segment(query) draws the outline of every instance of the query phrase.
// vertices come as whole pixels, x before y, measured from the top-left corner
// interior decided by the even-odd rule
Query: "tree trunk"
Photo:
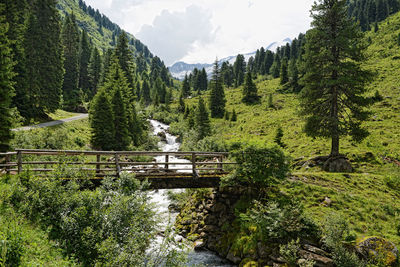
[[[337,134],[335,134],[332,136],[331,151],[330,157],[335,157],[339,156],[339,135]]]

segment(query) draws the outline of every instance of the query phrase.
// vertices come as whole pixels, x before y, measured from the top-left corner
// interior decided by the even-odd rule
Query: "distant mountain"
[[[183,80],[186,74],[190,74],[195,68],[200,69],[205,68],[206,71],[209,77],[211,76],[213,63],[205,63],[189,64],[181,61],[176,63],[169,67],[170,72],[172,76],[180,80]],[[265,47],[267,48],[265,49],[275,52],[277,48],[292,42],[291,38],[287,38],[280,42],[274,42]],[[232,65],[236,59],[237,54],[234,56],[230,56],[219,60],[219,64],[222,64],[224,62],[228,62]],[[251,57],[256,55],[256,51],[250,53],[244,54],[246,61]]]

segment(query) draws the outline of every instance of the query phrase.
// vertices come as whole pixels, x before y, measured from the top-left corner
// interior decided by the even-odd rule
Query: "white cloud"
[[[309,13],[313,0],[283,0],[277,1],[265,0],[121,0],[85,0],[90,4],[119,24],[124,29],[139,37],[154,53],[162,58],[167,64],[174,61],[183,60],[190,63],[201,62],[212,62],[216,56],[220,58],[241,53],[251,52],[262,46],[266,46],[275,41],[280,41],[288,37],[294,38],[301,32],[305,32],[309,27],[310,22]]]
[[[210,12],[198,6],[193,5],[186,8],[185,12],[170,12],[164,9],[161,14],[154,19],[152,25],[144,25],[136,36],[149,46],[150,50],[163,59],[167,65],[171,64],[187,55],[195,43],[199,45],[203,45],[212,42],[215,38],[211,21],[212,16]]]

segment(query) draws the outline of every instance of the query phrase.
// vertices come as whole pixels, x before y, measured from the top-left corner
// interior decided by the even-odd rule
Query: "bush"
[[[247,224],[249,223],[257,226],[257,230],[261,239],[265,242],[270,242],[283,243],[296,238],[314,238],[319,234],[319,230],[315,223],[310,220],[306,215],[305,217],[303,206],[296,202],[292,202],[285,205],[280,205],[275,202],[270,202],[265,205],[258,201],[255,201],[253,207],[244,214],[239,215],[243,224]]]
[[[21,231],[21,227],[14,221],[11,223],[1,222],[1,225],[6,225],[5,229],[0,229],[0,266],[20,266],[21,258],[24,252],[23,244],[23,240]]]
[[[41,179],[33,178],[26,174],[21,182],[14,189],[16,197],[11,198],[15,201],[20,200],[20,209],[32,220],[40,224],[45,228],[49,229],[49,234],[51,238],[58,240],[67,253],[72,254],[85,266],[97,264],[103,266],[139,266],[149,260],[146,251],[156,234],[157,219],[153,211],[146,191],[142,190],[147,184],[142,184],[130,174],[122,173],[120,179],[106,178],[99,187],[94,190],[84,190],[81,185],[74,181],[64,182],[56,178]]]
[[[359,259],[355,253],[347,250],[344,246],[345,243],[354,240],[354,236],[350,232],[348,222],[340,215],[335,213],[331,213],[325,220],[323,229],[324,237],[324,244],[328,249],[332,251],[332,257],[336,266],[351,267],[365,266],[365,264]]]
[[[288,243],[285,245],[281,245],[279,250],[282,257],[286,262],[289,267],[296,266],[297,266],[298,253],[300,248],[300,242],[298,238],[297,240],[293,240]]]
[[[240,151],[233,152],[233,156],[238,164],[234,172],[223,178],[223,185],[232,185],[239,184],[248,185],[256,188],[267,187],[277,184],[286,177],[289,171],[289,166],[288,159],[280,149],[276,147],[266,148],[257,148],[253,146],[250,146]]]

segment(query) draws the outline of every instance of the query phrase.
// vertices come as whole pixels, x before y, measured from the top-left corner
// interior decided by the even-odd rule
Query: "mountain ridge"
[[[186,74],[190,74],[195,68],[200,69],[205,68],[206,72],[209,78],[211,76],[213,63],[197,63],[191,64],[183,61],[179,61],[168,67],[173,77],[179,80],[183,80]],[[289,38],[285,38],[285,39],[279,42],[274,42],[266,46],[266,50],[269,50],[275,52],[278,47],[285,45],[288,43],[290,44],[293,41]],[[233,64],[237,56],[237,55],[233,56],[229,56],[222,59],[218,61],[220,65],[224,62],[228,62],[231,64]],[[251,56],[255,57],[256,51],[243,54],[247,62]]]

